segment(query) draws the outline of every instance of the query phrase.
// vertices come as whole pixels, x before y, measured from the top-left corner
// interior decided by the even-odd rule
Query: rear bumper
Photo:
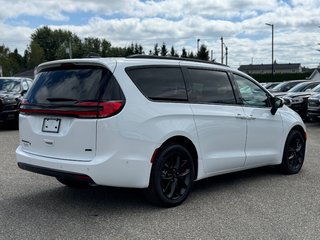
[[[16,158],[19,167],[25,170],[37,173],[56,177],[63,176],[77,180],[80,178],[85,178],[89,177],[94,183],[99,185],[119,187],[142,188],[148,187],[152,163],[145,161],[115,158],[101,159],[95,159],[89,162],[72,161],[60,159],[44,157],[28,153],[23,151],[20,145],[16,150]]]
[[[52,169],[41,167],[28,164],[19,162],[18,165],[21,169],[26,170],[32,172],[41,174],[54,177],[59,177],[65,179],[82,182],[86,182],[88,183],[95,184],[95,183],[89,176],[81,174],[71,172],[63,171],[52,170]]]

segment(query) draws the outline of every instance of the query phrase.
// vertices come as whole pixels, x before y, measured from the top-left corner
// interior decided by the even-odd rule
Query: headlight
[[[3,100],[3,104],[13,104],[17,103],[16,99],[15,98],[5,97]]]
[[[290,106],[292,101],[292,99],[287,97],[283,97],[284,104],[288,106]]]
[[[295,97],[297,98],[292,98],[291,100],[292,104],[299,104],[303,102],[303,98],[301,97]]]

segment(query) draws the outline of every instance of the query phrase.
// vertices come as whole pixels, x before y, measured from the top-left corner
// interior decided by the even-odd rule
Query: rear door
[[[210,69],[192,68],[185,68],[185,72],[188,77],[189,92],[189,96],[199,139],[202,157],[205,163],[205,169],[208,174],[240,168],[244,165],[245,159],[246,121],[242,107],[236,103],[233,87],[227,73],[223,71],[218,71]]]
[[[63,64],[58,66],[44,68],[37,75],[34,83],[27,95],[21,106],[20,123],[20,141],[24,151],[34,154],[42,156],[68,160],[85,161],[89,161],[94,158],[96,150],[96,142],[97,116],[98,102],[102,95],[112,74],[109,70],[100,66],[69,64],[67,65]]]

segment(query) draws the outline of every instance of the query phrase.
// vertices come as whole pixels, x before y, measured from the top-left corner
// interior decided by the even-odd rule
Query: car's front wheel
[[[188,196],[191,190],[193,184],[194,176],[194,166],[191,154],[189,152],[186,148],[180,145],[176,144],[172,144],[161,149],[153,164],[151,174],[150,182],[149,187],[147,190],[147,196],[154,204],[167,207],[173,207],[178,205],[182,203]]]
[[[282,171],[287,174],[295,174],[299,172],[302,167],[304,160],[305,156],[305,152],[306,142],[304,137],[300,132],[296,130],[292,130],[288,135],[285,145],[281,167]]]

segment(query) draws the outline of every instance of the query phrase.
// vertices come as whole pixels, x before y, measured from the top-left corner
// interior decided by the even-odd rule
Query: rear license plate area
[[[44,132],[57,133],[59,132],[61,119],[55,118],[44,118],[42,127],[42,131]]]

